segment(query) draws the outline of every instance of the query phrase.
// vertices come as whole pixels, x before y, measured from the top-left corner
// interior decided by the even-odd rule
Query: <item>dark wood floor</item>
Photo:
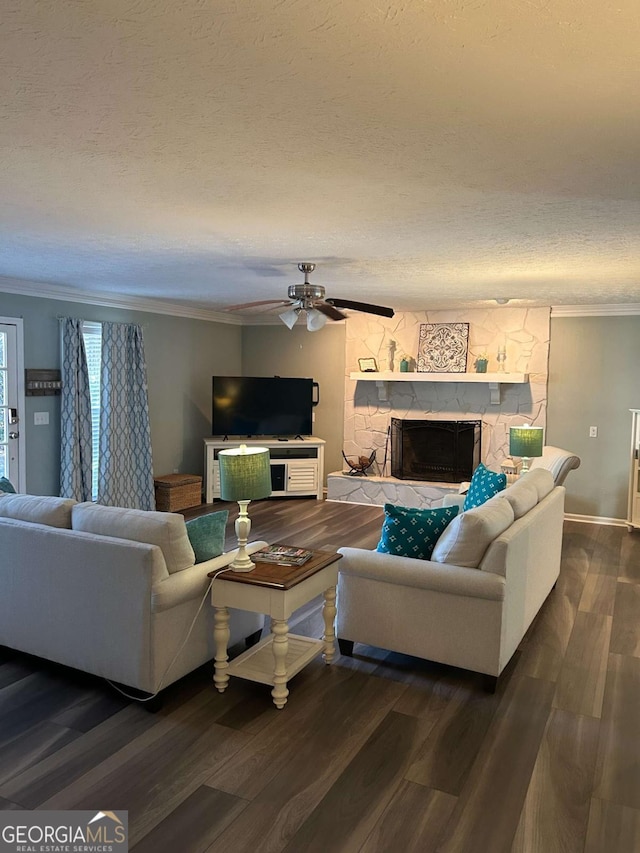
[[[213,689],[208,666],[167,689],[164,707],[155,715],[121,698],[101,681],[6,650],[0,655],[0,809],[127,809],[134,853],[173,853],[265,851],[344,853],[467,851],[482,853],[635,853],[640,850],[640,534],[621,528],[566,522],[561,578],[501,679],[495,696],[483,691],[481,676],[360,645],[352,659],[339,657],[330,668],[314,661],[291,682],[289,701],[283,711],[274,710],[267,687],[234,679],[223,696]],[[304,500],[252,502],[253,538],[331,549],[347,544],[374,548],[381,524],[381,509]],[[316,607],[298,614],[297,633],[322,631]],[[230,526],[228,546],[236,540]]]

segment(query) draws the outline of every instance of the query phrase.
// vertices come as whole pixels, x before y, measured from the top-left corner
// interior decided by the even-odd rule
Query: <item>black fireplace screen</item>
[[[446,421],[402,419],[391,418],[391,475],[398,478],[439,482],[458,483],[470,479],[481,458],[481,421]]]

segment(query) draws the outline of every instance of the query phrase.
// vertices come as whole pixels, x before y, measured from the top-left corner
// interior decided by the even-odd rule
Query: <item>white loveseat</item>
[[[552,474],[544,469],[530,472],[479,508],[468,510],[452,521],[439,540],[430,561],[350,548],[340,548],[337,612],[337,633],[342,654],[351,654],[355,641],[487,674],[492,688],[557,580],[560,567],[565,487],[554,487]],[[453,495],[446,502],[464,501],[464,497]]]
[[[205,594],[209,584],[207,573],[230,564],[234,551],[196,565],[182,515],[121,509],[53,497],[1,494],[0,501],[0,644],[78,669],[153,694],[214,657],[213,610]],[[263,617],[243,611],[232,611],[230,645],[261,630]],[[258,542],[249,547],[251,551],[265,544]]]

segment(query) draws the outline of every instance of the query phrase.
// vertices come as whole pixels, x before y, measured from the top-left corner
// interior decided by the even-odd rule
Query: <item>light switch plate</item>
[[[34,425],[49,425],[49,412],[34,412]]]

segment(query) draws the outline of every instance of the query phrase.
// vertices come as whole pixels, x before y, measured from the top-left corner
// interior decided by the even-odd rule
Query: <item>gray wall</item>
[[[134,322],[142,325],[147,363],[154,474],[161,475],[177,471],[204,474],[204,439],[211,433],[211,378],[214,373],[233,374],[241,371],[241,327],[198,320],[19,295],[0,293],[0,316],[24,319],[25,368],[60,368],[59,316],[76,316],[86,320],[101,321]],[[26,422],[27,474],[26,491],[36,494],[57,494],[59,490],[60,397],[26,397]],[[49,411],[49,426],[33,426],[34,411]]]
[[[60,360],[58,316],[69,316],[98,321],[138,322],[143,326],[148,368],[154,471],[156,475],[178,471],[203,474],[203,438],[210,434],[211,375],[222,374],[310,376],[320,383],[320,404],[316,410],[314,433],[327,441],[326,471],[341,470],[344,414],[345,324],[329,324],[317,333],[277,326],[238,326],[12,294],[0,293],[0,315],[24,319],[25,368],[57,368]],[[570,449],[581,457],[582,465],[567,478],[567,512],[589,516],[626,519],[631,409],[640,407],[640,316],[552,318],[549,364],[548,412],[546,442]],[[57,494],[59,477],[59,400],[58,396],[26,398],[27,491],[38,494]],[[49,426],[33,426],[34,411],[50,412]],[[591,425],[598,426],[598,438],[587,437]]]
[[[557,318],[551,320],[548,413],[546,443],[573,450],[581,459],[581,468],[571,472],[566,482],[567,491],[566,512],[607,518],[626,519],[628,486],[631,419],[629,408],[640,408],[640,316]],[[589,429],[592,425],[598,427],[598,438],[589,438]]]
[[[342,455],[344,418],[345,324],[330,322],[321,330],[309,334],[304,325],[296,326],[291,330],[282,324],[275,326],[248,326],[243,328],[242,359],[242,371],[245,376],[311,377],[320,384],[320,403],[315,409],[314,435],[325,440],[325,473],[343,469]]]
[[[566,482],[567,492],[566,509],[567,513],[616,519],[626,519],[631,416],[628,409],[640,407],[640,316],[587,317],[551,319],[547,424],[546,442],[572,451],[581,457],[581,468],[571,472]],[[343,412],[342,387],[344,372],[345,325],[336,323],[313,335],[296,326],[291,333],[284,327],[245,327],[243,337],[243,372],[247,375],[309,375],[321,382],[322,401],[314,432],[328,441],[329,455],[327,471],[342,469],[342,424]],[[598,426],[598,437],[590,440],[588,433],[591,425]]]

